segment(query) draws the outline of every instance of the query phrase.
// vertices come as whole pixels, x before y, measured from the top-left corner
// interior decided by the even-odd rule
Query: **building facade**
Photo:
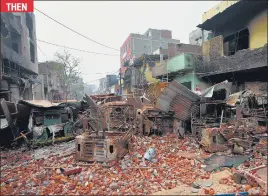
[[[99,86],[97,92],[97,94],[106,94],[108,92],[107,85],[107,81],[106,83],[107,78],[105,76],[103,79],[102,77],[99,81]]]
[[[203,42],[204,42],[211,39],[212,35],[213,34],[209,31],[203,30],[199,28],[195,29],[197,30],[192,31],[189,35],[189,44],[193,45],[197,45],[201,46]]]
[[[92,84],[88,84],[84,83],[84,94],[90,95],[94,94],[94,93],[96,89],[96,85]]]
[[[1,87],[0,89],[1,93],[1,97],[14,102],[18,101],[20,99],[26,99],[30,100],[34,98],[33,95],[33,88],[37,82],[36,78],[38,74],[38,62],[37,55],[36,34],[35,17],[33,13],[1,13],[1,55],[0,59],[1,65]]]
[[[42,62],[44,63],[39,63],[38,68],[39,73],[38,78],[38,79],[41,83],[34,88],[34,94],[35,100],[51,100],[49,101],[56,100],[64,100],[63,93],[60,86],[61,86],[61,83],[59,75],[54,71],[53,67],[56,62]]]
[[[163,49],[168,50],[169,46],[169,44],[177,44],[181,42],[178,40],[172,39],[172,32],[168,30],[149,29],[143,34],[144,35],[131,33],[120,48],[120,57],[121,69],[123,73],[126,71],[128,65],[136,58],[138,58],[144,54],[151,54],[155,51],[159,49]]]
[[[68,99],[73,100],[82,100],[84,96],[84,90],[85,92],[83,78],[79,77],[76,82],[73,83],[70,90],[71,90],[71,91],[68,96]]]
[[[268,40],[267,34],[268,16],[268,1],[240,1],[225,1],[221,2],[216,6],[203,14],[203,23],[197,26],[200,28],[208,31],[212,31],[213,36],[211,40],[205,41],[202,45],[202,50],[203,60],[196,67],[196,72],[199,73],[199,77],[207,79],[214,83],[218,83],[227,79],[228,80],[233,82],[233,92],[237,92],[246,88],[246,85],[250,82],[256,82],[258,81],[268,83],[268,66],[267,62],[268,56],[267,48]]]

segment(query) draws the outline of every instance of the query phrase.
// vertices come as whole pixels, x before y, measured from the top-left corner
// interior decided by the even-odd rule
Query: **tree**
[[[74,99],[78,100],[82,100],[84,95],[84,84],[82,78],[79,78],[76,84],[75,82],[71,87],[71,98]]]
[[[77,83],[77,82],[79,79],[80,73],[78,69],[79,63],[80,63],[79,59],[76,58],[72,56],[69,52],[65,50],[62,54],[56,52],[55,54],[56,60],[59,64],[53,68],[55,72],[57,72],[60,79],[60,84],[62,91],[63,91],[65,100],[67,100],[68,97],[71,93],[73,84]]]

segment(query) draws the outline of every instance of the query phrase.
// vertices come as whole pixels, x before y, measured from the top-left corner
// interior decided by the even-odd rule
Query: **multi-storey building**
[[[73,100],[82,100],[83,98],[85,89],[83,88],[85,88],[84,85],[83,78],[79,77],[77,81],[73,83],[71,87],[71,91],[68,96],[68,99]]]
[[[144,54],[151,54],[155,51],[159,49],[169,50],[174,48],[174,44],[179,44],[180,40],[172,39],[172,32],[168,30],[166,30],[148,29],[143,35],[139,34],[131,33],[120,48],[120,55],[121,70],[123,74],[126,71],[127,67],[135,58],[139,58],[140,57]]]
[[[34,88],[34,96],[36,100],[51,100],[49,101],[56,100],[62,100],[64,99],[62,90],[61,89],[61,83],[59,75],[54,71],[53,67],[56,62],[50,61],[52,62],[47,62],[39,63],[38,68],[39,73],[38,78],[38,79],[41,83]]]
[[[38,74],[38,64],[37,55],[36,36],[35,17],[33,13],[1,13],[1,54],[0,58],[1,66],[1,86],[0,90],[1,92],[0,96],[6,99],[14,102],[20,99],[33,99],[33,92],[32,88],[36,82],[36,78]]]
[[[267,28],[268,22],[268,1],[247,1],[241,0],[239,1],[222,1],[219,4],[203,14],[203,23],[197,26],[203,30],[211,31],[213,36],[211,40],[205,41],[202,45],[202,51],[203,59],[200,63],[196,64],[196,73],[199,73],[199,77],[204,78],[213,83],[217,83],[226,80],[233,82],[233,86],[232,91],[235,92],[246,89],[252,90],[254,89],[249,89],[253,82],[263,82],[266,87],[268,80],[268,65],[267,61],[268,57],[268,50],[267,46],[268,42]]]
[[[207,41],[207,40],[211,39],[212,35],[213,34],[209,31],[203,30],[199,28],[195,29],[197,30],[192,31],[189,35],[189,44],[193,45],[197,45],[201,46],[203,42]]]
[[[103,79],[102,77],[99,81],[98,92],[97,90],[98,94],[106,94],[107,92],[107,80],[106,82],[107,78],[105,76]]]

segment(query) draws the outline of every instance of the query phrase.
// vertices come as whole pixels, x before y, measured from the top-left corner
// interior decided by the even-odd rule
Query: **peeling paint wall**
[[[224,47],[223,42],[223,36],[221,35],[216,37],[215,37],[210,40],[207,41],[203,43],[202,48],[202,52],[203,56],[210,56],[210,58],[214,58],[218,57],[223,56],[224,50],[223,52]]]
[[[154,78],[153,76],[152,78],[152,69],[147,62],[146,65],[145,63],[142,67],[141,65],[140,72],[143,73],[144,73],[145,78],[147,82],[152,83],[160,82],[159,81],[159,80]]]

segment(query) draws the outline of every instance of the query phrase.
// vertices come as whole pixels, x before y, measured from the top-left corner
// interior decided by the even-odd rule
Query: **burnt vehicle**
[[[137,110],[137,122],[141,135],[148,135],[148,136],[153,134],[160,135],[165,134],[163,133],[173,132],[174,128],[173,119],[174,112],[170,111],[171,112],[165,112],[155,108],[153,105],[144,105],[142,108]]]
[[[81,135],[76,137],[76,157],[75,155],[77,161],[94,161],[107,162],[122,158],[129,150],[129,142],[135,132],[135,110],[134,106],[130,105],[123,101],[109,102],[103,104],[99,106],[91,97],[85,96],[89,106],[87,111],[83,120],[84,133]]]
[[[201,131],[198,139],[204,150],[211,152],[215,152],[224,151],[230,149],[237,154],[243,154],[252,148],[256,148],[256,145],[263,139],[264,135],[267,131],[267,115],[268,109],[267,98],[267,94],[255,94],[249,90],[245,90],[229,95],[228,99],[215,101],[211,100],[206,102],[206,108],[207,112],[204,116],[200,111],[200,116],[199,120],[201,125],[200,129]],[[213,112],[208,112],[209,108],[208,106],[212,105],[215,104],[214,110],[210,110]]]

